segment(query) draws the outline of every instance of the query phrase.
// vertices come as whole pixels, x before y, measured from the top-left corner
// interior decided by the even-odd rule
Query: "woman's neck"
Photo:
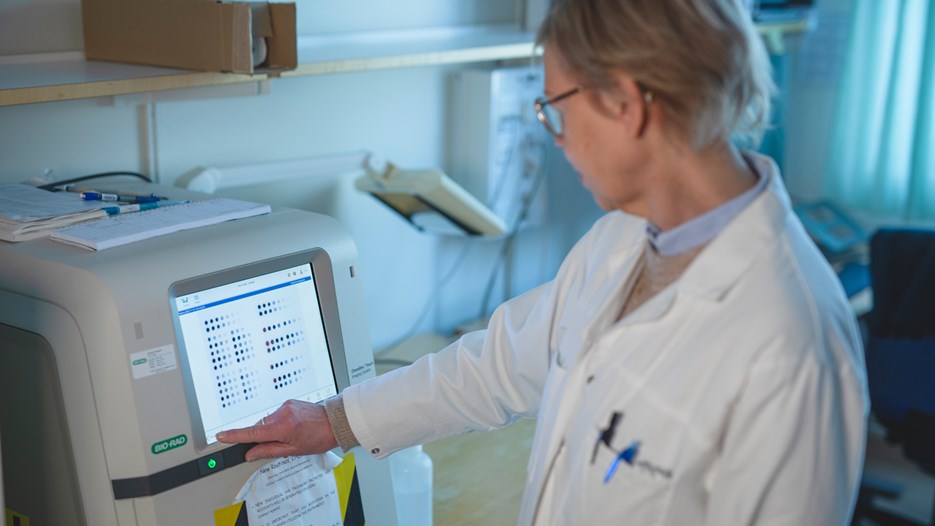
[[[728,144],[680,155],[659,156],[656,166],[650,168],[654,173],[651,184],[644,197],[645,217],[663,231],[669,230],[701,215],[729,201],[755,185],[757,177],[741,154],[732,146]]]

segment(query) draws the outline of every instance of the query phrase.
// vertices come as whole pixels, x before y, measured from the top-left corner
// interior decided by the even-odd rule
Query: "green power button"
[[[224,469],[225,465],[224,460],[222,456],[212,457],[209,456],[198,459],[198,465],[199,473],[203,476],[211,474]]]

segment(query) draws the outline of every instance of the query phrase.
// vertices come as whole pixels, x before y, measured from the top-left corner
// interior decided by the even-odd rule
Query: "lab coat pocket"
[[[626,410],[613,408],[600,413],[586,476],[591,490],[586,498],[588,511],[599,521],[627,517],[631,524],[650,525],[662,523],[670,503],[674,482],[679,474],[678,461],[687,431],[684,423],[660,406],[639,395],[633,403],[626,404]]]
[[[642,458],[642,444],[639,440],[620,441],[613,449],[602,447],[597,453],[589,474],[590,484],[587,499],[587,511],[591,524],[615,524],[625,516],[627,523],[649,526],[662,524],[669,504],[673,485],[671,471],[666,474],[653,472],[660,467],[650,465],[648,461]]]

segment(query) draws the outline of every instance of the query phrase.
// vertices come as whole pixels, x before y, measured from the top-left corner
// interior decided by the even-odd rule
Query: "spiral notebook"
[[[247,217],[270,213],[271,209],[269,205],[226,198],[216,198],[163,207],[134,213],[120,214],[55,230],[49,236],[52,240],[96,250],[102,250],[180,231]]]

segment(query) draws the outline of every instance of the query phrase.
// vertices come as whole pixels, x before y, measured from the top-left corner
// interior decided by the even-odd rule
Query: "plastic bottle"
[[[432,526],[432,460],[423,450],[421,444],[394,453],[390,459],[394,486],[398,520],[399,526]]]

